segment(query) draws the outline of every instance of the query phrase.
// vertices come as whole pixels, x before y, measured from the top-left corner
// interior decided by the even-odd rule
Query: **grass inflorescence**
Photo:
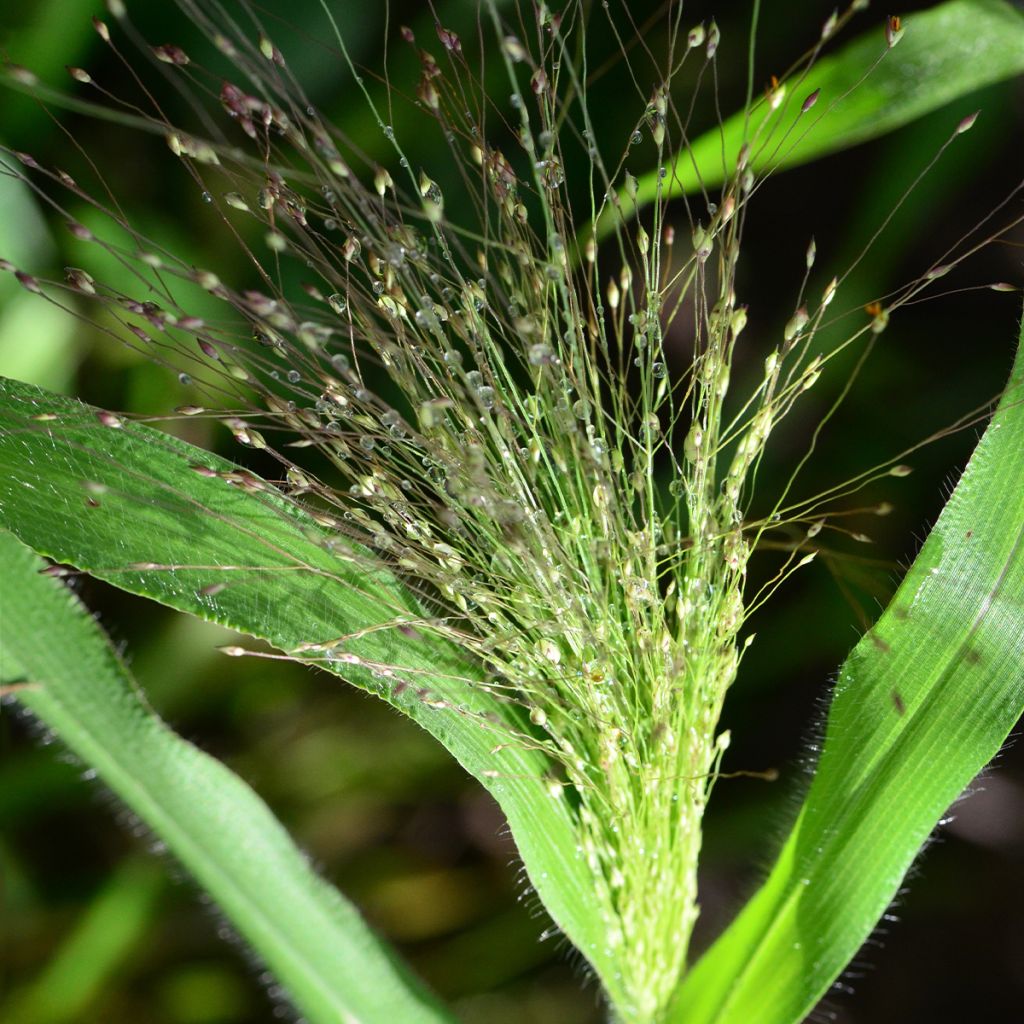
[[[745,647],[744,622],[792,571],[811,560],[828,510],[820,499],[786,504],[789,490],[759,502],[770,514],[751,514],[753,482],[771,433],[842,348],[860,342],[866,355],[896,308],[948,269],[945,265],[863,315],[847,341],[827,353],[814,343],[841,283],[834,277],[815,295],[808,285],[817,255],[812,243],[800,292],[751,392],[737,397],[730,389],[732,366],[749,314],[736,290],[746,209],[763,181],[764,156],[790,144],[819,98],[803,78],[818,49],[749,102],[750,133],[719,195],[698,197],[673,221],[664,196],[634,217],[637,180],[625,167],[631,145],[652,139],[667,194],[695,105],[673,87],[680,76],[713,79],[721,35],[714,22],[684,27],[681,5],[670,5],[660,70],[629,139],[604,139],[588,103],[585,4],[507,12],[489,1],[481,5],[481,34],[491,33],[511,101],[499,105],[485,90],[469,44],[439,22],[430,41],[400,30],[421,64],[411,100],[439,137],[438,163],[454,165],[461,188],[442,191],[436,170],[411,165],[385,109],[404,97],[389,80],[386,106],[357,67],[350,70],[394,155],[390,166],[371,163],[310,103],[277,46],[246,4],[244,27],[216,3],[181,2],[236,69],[227,82],[176,45],[150,50],[201,103],[195,132],[170,124],[139,78],[149,109],[106,95],[118,112],[160,131],[222,223],[245,247],[257,283],[237,289],[212,271],[189,266],[138,233],[113,197],[95,198],[69,176],[12,152],[5,172],[63,186],[125,230],[127,242],[103,240],[51,199],[78,238],[99,243],[137,275],[139,292],[131,296],[71,267],[62,286],[16,271],[25,286],[62,302],[86,298],[104,305],[103,327],[175,367],[206,404],[181,407],[180,415],[218,418],[243,445],[275,461],[277,490],[332,532],[334,544],[399,578],[416,594],[422,616],[381,621],[380,626],[454,642],[483,666],[480,684],[518,710],[520,727],[496,736],[496,744],[530,744],[549,755],[548,799],[569,801],[627,1003],[617,1009],[628,1021],[656,1020],[683,971],[695,918],[702,815],[728,740],[718,721]],[[783,563],[755,594],[745,590],[753,547],[776,530]],[[294,657],[344,664],[345,642],[313,638]],[[134,34],[122,3],[110,0],[114,26],[95,22],[102,40],[117,50],[119,31]],[[565,169],[583,166],[588,201],[570,203]],[[822,44],[837,33],[856,5],[822,27]],[[73,68],[74,80],[105,92],[86,70]],[[903,28],[890,18],[887,45],[897,44]],[[352,64],[339,34],[338,59]],[[294,267],[308,280],[293,288]]]

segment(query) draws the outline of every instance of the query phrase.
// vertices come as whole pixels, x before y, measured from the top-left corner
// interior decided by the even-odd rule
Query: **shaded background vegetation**
[[[558,941],[537,942],[544,924],[521,879],[496,806],[427,735],[383,705],[327,676],[280,662],[226,659],[214,650],[226,633],[86,579],[80,592],[127,654],[152,703],[181,733],[227,762],[260,792],[311,856],[471,1022],[586,1024],[600,1020],[596,992]],[[0,717],[0,1020],[27,1024],[64,1021],[155,1024],[256,1024],[282,1014],[221,923],[103,792],[7,707]],[[759,636],[726,708],[725,723],[734,734],[726,769],[779,768],[780,781],[722,780],[708,816],[699,947],[709,942],[750,890],[781,836],[807,775],[832,673],[897,580],[978,435],[972,428],[913,455],[914,475],[873,489],[862,504],[889,500],[893,514],[852,521],[875,540],[871,546],[837,540],[835,560],[821,559],[752,622]],[[739,292],[752,311],[737,374],[758,366],[792,308],[809,236],[816,235],[821,282],[846,267],[961,116],[981,106],[984,116],[913,195],[853,278],[846,302],[868,301],[924,271],[1024,175],[1018,139],[1024,104],[1021,83],[1008,83],[936,114],[889,138],[776,177],[752,206]],[[1024,759],[1012,747],[931,848],[880,943],[826,1005],[844,1023],[1011,1018],[1024,996]],[[1017,298],[984,291],[943,296],[897,315],[799,488],[812,494],[914,443],[997,393],[1011,360],[1018,316]],[[91,153],[136,226],[190,262],[240,283],[252,275],[237,246],[159,139],[74,115],[56,120],[27,97],[0,91],[0,140],[79,174],[84,164],[71,139]],[[137,414],[163,412],[190,400],[189,387],[94,329],[25,294],[6,274],[0,282],[0,372]],[[11,59],[64,86],[64,64],[81,64],[119,95],[135,95],[127,73],[96,38],[88,16],[105,13],[97,0],[39,0],[0,12],[0,43]],[[262,16],[309,95],[371,157],[391,162],[390,149],[326,39],[324,16],[315,0],[266,0]],[[396,25],[413,24],[421,43],[436,50],[431,14],[419,3],[385,4],[354,0],[332,4],[357,62],[379,71],[387,38],[389,75],[396,93],[411,94],[417,69]],[[26,193],[0,178],[0,253],[33,272],[57,275],[65,263],[93,267],[92,256]],[[765,79],[814,41],[832,3],[765,4],[757,75]],[[455,177],[443,141],[419,109],[399,99],[392,122],[414,166],[428,167],[457,209]],[[621,59],[594,85],[605,152],[624,148],[641,108]],[[720,12],[719,102],[724,113],[737,108],[745,91],[746,4]],[[942,293],[993,280],[1020,281],[1019,231],[942,281]],[[770,495],[829,401],[820,385],[812,402],[777,435],[761,476]],[[136,4],[132,14],[146,39],[202,53],[205,45],[172,4]],[[439,17],[469,40],[475,35],[475,0],[437,0]],[[237,455],[218,428],[189,424],[189,439]],[[614,57],[618,49],[594,12],[593,52]],[[650,143],[634,146],[628,166],[640,174],[656,159]],[[696,107],[695,127],[714,124],[713,94],[706,89]],[[640,25],[660,6],[646,0],[628,5]],[[716,6],[694,4],[684,20],[696,23]],[[880,13],[860,17],[856,30],[881,27]],[[686,338],[677,338],[676,369],[687,365]],[[102,277],[114,282],[122,272],[100,260]],[[657,53],[661,21],[645,38]],[[168,90],[169,109],[182,113],[183,103]],[[688,236],[681,204],[675,219]],[[642,70],[640,46],[629,57]]]

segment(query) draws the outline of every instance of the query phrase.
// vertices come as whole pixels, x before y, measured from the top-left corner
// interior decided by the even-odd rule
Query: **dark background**
[[[557,942],[538,943],[544,925],[519,898],[513,850],[491,801],[428,736],[378,702],[317,673],[276,662],[227,659],[215,652],[226,633],[87,580],[80,592],[127,654],[152,703],[180,732],[229,764],[259,791],[310,855],[470,1023],[586,1024],[601,1019],[596,990]],[[243,952],[222,940],[223,926],[166,858],[152,855],[101,788],[6,706],[0,718],[0,1020],[28,1024],[71,1020],[99,1024],[258,1024],[280,1014]],[[875,539],[871,548],[850,545],[832,575],[822,564],[800,574],[752,625],[759,635],[724,713],[734,738],[726,769],[778,767],[780,782],[722,781],[708,815],[698,949],[706,945],[758,883],[807,781],[808,745],[821,721],[833,673],[912,557],[978,434],[970,429],[913,455],[914,475],[872,489],[867,500],[893,502],[893,515],[861,524]],[[887,138],[774,177],[752,208],[738,293],[751,310],[745,365],[757,366],[791,310],[809,236],[818,238],[817,282],[843,269],[963,115],[981,106],[984,114],[913,196],[856,275],[846,300],[865,301],[915,277],[1015,186],[1024,172],[1021,84],[1009,83],[969,98]],[[822,1010],[844,1024],[1017,1019],[1024,994],[1024,757],[1012,743],[925,855],[883,932]],[[811,494],[908,446],[997,394],[1013,357],[1019,297],[981,291],[942,296],[896,316],[801,486]],[[190,397],[171,375],[22,292],[6,274],[0,282],[0,370],[106,406],[137,412],[167,411]],[[91,155],[138,227],[187,259],[231,279],[246,274],[235,240],[214,230],[197,188],[158,139],[77,116],[59,119]],[[80,64],[119,94],[132,94],[127,74],[96,37],[88,20],[102,5],[86,0],[39,0],[0,11],[0,47],[48,82],[89,95],[65,78],[63,64]],[[263,16],[309,95],[371,156],[391,162],[386,143],[326,39],[324,17],[313,0],[267,0]],[[0,178],[0,254],[35,272],[52,274],[87,257],[26,194]],[[765,80],[813,42],[832,3],[765,3],[757,78]],[[0,141],[68,168],[82,164],[67,135],[32,99],[0,91]],[[689,5],[688,24],[714,11],[724,34],[719,65],[721,110],[736,110],[745,90],[746,5]],[[624,146],[639,112],[620,61],[591,96],[608,148]],[[372,0],[333,4],[356,60],[377,69],[385,36],[385,6]],[[1018,230],[943,281],[940,293],[995,280],[1021,281]],[[425,5],[392,3],[388,61],[395,89],[411,91],[416,74],[395,27],[409,22],[428,49],[439,50]],[[207,56],[206,46],[172,4],[134,4],[132,14],[145,38]],[[420,130],[417,109],[399,103],[392,123],[413,162],[433,167],[444,153],[435,132]],[[767,469],[778,473],[800,448],[829,397],[824,388],[775,440]],[[451,0],[436,5],[443,22],[473,38],[476,4]],[[654,149],[639,146],[629,164],[637,174],[652,166]],[[714,123],[710,93],[696,107],[696,127]],[[881,11],[862,15],[851,31],[881,30]],[[657,5],[630,3],[639,24]],[[611,41],[594,33],[592,48],[611,54]]]

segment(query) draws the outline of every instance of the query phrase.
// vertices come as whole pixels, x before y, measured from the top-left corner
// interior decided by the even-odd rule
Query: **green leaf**
[[[718,186],[735,172],[738,154],[746,138],[751,140],[751,166],[757,171],[794,166],[882,135],[979,88],[1024,72],[1024,13],[1002,0],[953,0],[904,19],[905,35],[888,53],[881,23],[833,55],[821,58],[806,74],[795,74],[781,106],[773,113],[763,99],[753,107],[748,127],[745,111],[733,115],[722,126],[702,135],[673,159],[664,181],[656,170],[640,178],[634,207],[622,195],[624,217],[654,201]],[[821,89],[816,104],[801,116],[801,104],[816,89]],[[609,216],[600,223],[597,234],[604,235],[616,222]]]
[[[454,646],[395,626],[400,619],[415,623],[422,614],[407,591],[337,530],[326,529],[250,474],[241,485],[197,474],[191,466],[228,474],[238,467],[154,429],[127,421],[120,429],[101,425],[97,410],[22,383],[0,378],[0,522],[35,550],[107,580],[121,588],[263,639],[281,650],[312,658],[393,704],[433,734],[489,789],[504,810],[528,874],[551,916],[599,972],[613,998],[619,993],[613,962],[603,940],[603,925],[593,905],[586,867],[577,855],[572,808],[545,785],[550,763],[542,753],[508,737],[510,731],[529,728],[517,711],[479,686],[482,670]],[[323,660],[325,655],[299,651],[305,643],[328,644],[341,637],[348,662]]]
[[[10,679],[12,661],[26,681],[16,692],[18,699],[59,735],[170,849],[218,904],[288,992],[296,1007],[311,1021],[326,1024],[407,1021],[427,1024],[453,1020],[361,920],[358,912],[315,872],[259,797],[222,764],[176,735],[150,710],[94,620],[62,584],[39,573],[45,563],[10,534],[0,530],[0,659],[7,662],[3,674]]]
[[[840,673],[830,710],[820,763],[797,821],[766,883],[683,982],[669,1020],[687,1024],[794,1024],[804,1019],[872,931],[937,822],[981,769],[993,758],[1024,709],[1024,490],[1020,485],[1020,467],[1024,461],[1024,350],[1021,346],[1008,388],[968,467],[888,609],[854,649]]]
[[[64,939],[51,960],[29,986],[9,994],[4,1001],[5,1024],[73,1024],[86,1018],[93,1003],[146,939],[146,933],[154,918],[158,897],[168,881],[155,862],[128,859],[108,880]]]
[[[0,282],[0,373],[35,382],[58,391],[67,391],[73,378],[76,361],[74,346],[80,332],[80,325],[69,312],[55,305],[44,310],[33,295],[20,288],[13,275],[4,275]],[[0,174],[0,249],[8,260],[23,266],[54,258],[54,246],[36,199],[26,185],[12,176]],[[26,346],[23,339],[31,334],[35,343]],[[6,125],[0,108],[0,123]]]

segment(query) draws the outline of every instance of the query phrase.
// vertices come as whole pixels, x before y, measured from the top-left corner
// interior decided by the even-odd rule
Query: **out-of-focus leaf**
[[[152,918],[163,878],[156,865],[146,865],[130,860],[109,878],[46,967],[30,986],[10,996],[3,1008],[5,1024],[71,1024],[80,1021],[111,975],[139,945]]]
[[[757,104],[748,119],[744,111],[734,114],[723,125],[700,136],[670,162],[665,179],[657,169],[640,178],[634,203],[621,194],[621,216],[628,217],[660,196],[666,198],[716,187],[734,173],[743,141],[751,142],[750,165],[757,171],[794,166],[885,134],[968,93],[1024,72],[1024,13],[1004,0],[951,0],[904,19],[904,37],[889,51],[881,23],[833,55],[820,58],[806,74],[796,74],[781,105],[773,111],[766,99]],[[614,228],[618,213],[601,218],[599,236]],[[800,106],[814,90],[821,90],[815,105],[802,115]]]

